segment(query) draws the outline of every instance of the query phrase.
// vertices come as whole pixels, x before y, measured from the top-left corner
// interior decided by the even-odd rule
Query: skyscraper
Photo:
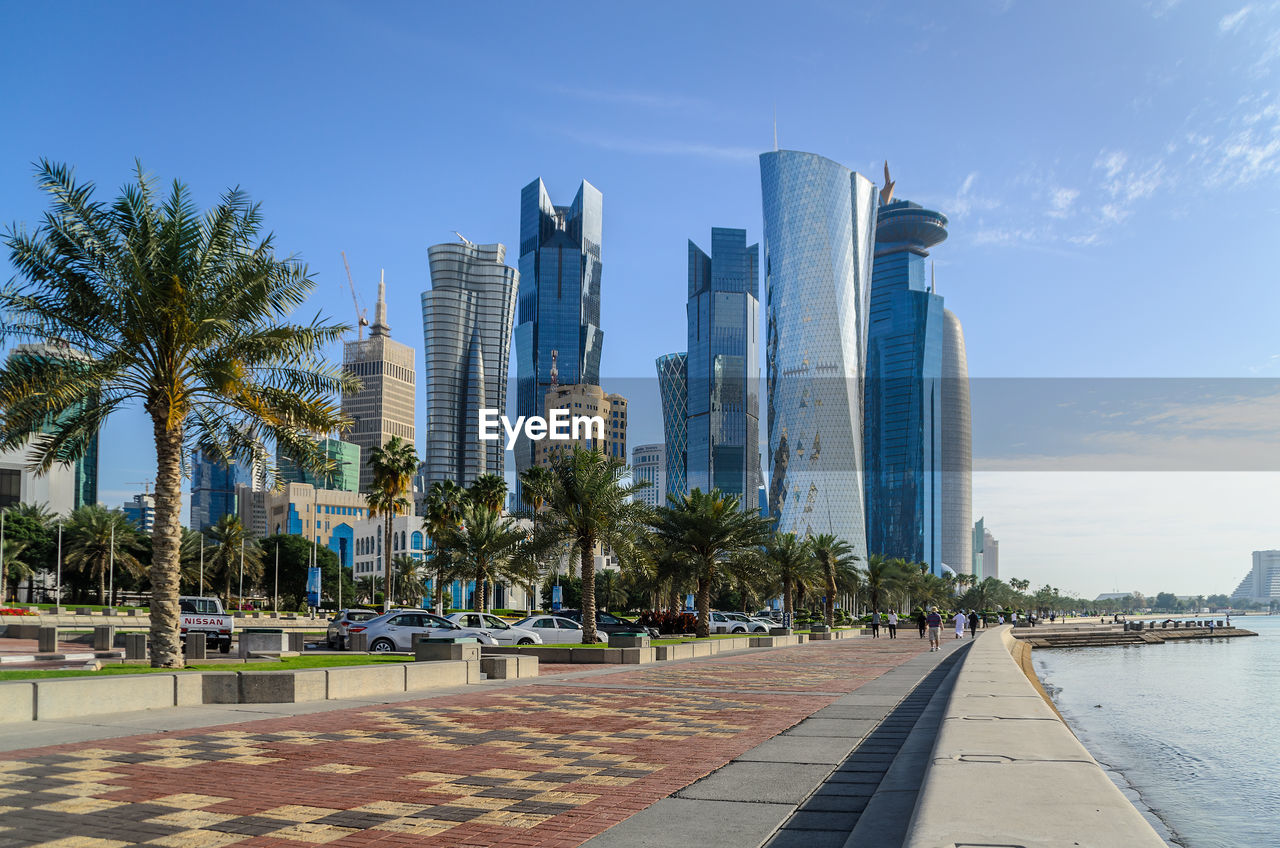
[[[845,540],[857,556],[866,556],[865,507],[863,485],[863,380],[876,215],[874,185],[864,177],[826,158],[803,152],[775,151],[761,154],[767,306],[766,364],[770,510],[782,532],[832,533]]]
[[[280,457],[278,462],[281,481],[285,483],[305,483],[319,488],[354,492],[358,491],[361,462],[361,452],[359,446],[354,443],[331,437],[318,440],[319,447],[329,462],[334,463],[331,476],[323,477],[315,472],[303,468],[286,456]]]
[[[545,393],[544,408],[539,414],[550,422],[553,410],[567,410],[571,421],[575,417],[600,418],[600,425],[590,426],[585,422],[578,426],[567,425],[564,432],[572,438],[564,439],[546,438],[535,442],[535,464],[550,467],[556,454],[568,453],[576,447],[588,450],[596,450],[608,457],[626,461],[627,399],[618,393],[606,393],[600,386],[588,384],[563,385],[553,384]]]
[[[664,428],[665,462],[665,494],[682,497],[688,493],[686,470],[687,452],[688,385],[687,372],[687,353],[681,352],[659,356],[656,362]]]
[[[972,481],[971,416],[968,373],[962,326],[956,316],[949,310],[944,309],[944,324],[942,374],[942,562],[961,574],[972,573]]]
[[[665,505],[665,476],[664,472],[665,456],[665,445],[660,443],[635,446],[632,451],[632,478],[634,483],[645,483],[649,484],[635,494],[635,499],[652,507]]]
[[[508,364],[519,277],[518,271],[505,265],[505,246],[501,244],[479,245],[465,242],[436,245],[428,249],[432,289],[421,294],[427,403],[427,433],[421,475],[424,492],[435,482],[450,481],[466,487],[479,476],[504,474],[504,441],[480,441],[478,435],[479,409],[486,408],[506,413]]]
[[[755,510],[759,471],[758,420],[758,276],[759,256],[758,245],[747,246],[745,229],[712,228],[712,255],[688,242],[687,367],[687,487],[709,492],[716,488],[725,494],[737,496],[744,510]]]
[[[246,486],[253,490],[264,488],[264,475],[256,472],[247,462],[236,462],[228,465],[206,456],[202,451],[195,451],[192,457],[190,516],[190,528],[199,532],[217,524],[226,515],[238,515],[237,486]]]
[[[868,551],[927,565],[933,575],[942,575],[942,375],[944,342],[943,299],[934,292],[926,262],[930,248],[946,240],[947,217],[905,200],[892,201],[892,185],[881,192],[876,233],[876,253],[871,288],[864,407],[864,443]]]
[[[557,351],[558,383],[598,385],[603,333],[600,327],[601,280],[602,195],[594,186],[583,180],[571,206],[555,206],[540,178],[523,187],[521,196],[518,316],[514,335],[517,351],[517,414],[525,416],[542,415],[546,390],[551,385],[552,351]],[[534,445],[522,436],[515,448],[517,472],[533,464]]]
[[[415,391],[414,350],[410,346],[391,340],[386,314],[385,283],[380,281],[374,321],[370,327],[370,337],[344,343],[343,369],[361,380],[360,390],[342,395],[342,412],[354,421],[352,428],[345,436],[346,440],[359,446],[361,454],[359,484],[360,492],[368,491],[373,479],[369,461],[372,450],[386,444],[395,435],[411,445],[415,444]]]
[[[980,581],[990,577],[999,578],[999,544],[985,524],[985,518],[979,518],[972,528],[972,574]]]

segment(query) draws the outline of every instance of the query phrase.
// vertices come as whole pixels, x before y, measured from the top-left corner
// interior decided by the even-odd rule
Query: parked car
[[[330,650],[343,650],[347,648],[348,629],[351,624],[369,621],[381,615],[377,611],[366,609],[358,608],[341,610],[330,620],[327,630],[327,644]]]
[[[234,622],[233,617],[225,612],[219,599],[214,597],[180,596],[180,640],[185,644],[186,638],[205,638],[207,647],[216,647],[222,653],[229,653],[231,645]]]
[[[752,632],[757,632],[758,625],[752,623],[745,619],[746,617],[737,618],[738,614],[719,611],[711,611],[709,617],[709,631],[714,634],[742,634]]]
[[[742,613],[728,612],[724,612],[723,615],[731,621],[741,624],[746,628],[745,632],[767,634],[769,630],[773,626],[772,622],[748,616]],[[744,632],[735,630],[734,632]]]
[[[463,627],[481,628],[489,631],[499,645],[523,645],[540,644],[544,641],[535,631],[511,625],[500,617],[491,613],[461,612],[444,616],[449,620]]]
[[[538,635],[544,643],[553,644],[582,644],[582,626],[577,622],[570,619],[556,615],[535,615],[521,620],[515,623],[514,627],[530,631]],[[598,633],[596,642],[602,642],[606,639]]]
[[[420,634],[436,638],[461,637],[474,637],[483,645],[493,645],[497,642],[487,629],[463,627],[445,618],[422,610],[395,609],[367,621],[350,625],[348,629],[349,634],[363,633],[368,636],[369,651],[378,653],[398,651],[407,652],[413,650],[412,644],[414,637]]]
[[[598,632],[607,634],[612,633],[646,633],[655,639],[659,636],[658,628],[647,627],[619,617],[607,612],[598,610],[596,614],[596,628]],[[582,610],[560,610],[556,615],[572,620],[581,624],[582,620]]]

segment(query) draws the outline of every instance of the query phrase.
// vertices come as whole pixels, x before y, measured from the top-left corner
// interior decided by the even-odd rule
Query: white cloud
[[[1099,154],[1094,163],[1094,168],[1100,168],[1104,170],[1108,179],[1116,177],[1126,165],[1128,159],[1127,154],[1121,151],[1108,151],[1104,150]]]
[[[1073,203],[1079,197],[1080,193],[1076,188],[1054,188],[1050,195],[1050,208],[1047,214],[1055,218],[1065,218],[1070,214]]]
[[[1225,33],[1233,32],[1238,29],[1246,17],[1252,9],[1252,5],[1246,5],[1235,12],[1225,15],[1219,22],[1219,28],[1220,32]]]

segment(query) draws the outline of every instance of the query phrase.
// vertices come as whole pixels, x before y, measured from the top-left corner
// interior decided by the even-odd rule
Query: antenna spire
[[[887,205],[892,201],[893,191],[895,184],[890,177],[889,167],[886,159],[884,165],[884,186],[880,192],[880,201],[881,205]]]
[[[370,337],[377,336],[390,335],[390,327],[386,324],[387,314],[385,295],[385,269],[382,269],[380,279],[374,320],[370,328]]]

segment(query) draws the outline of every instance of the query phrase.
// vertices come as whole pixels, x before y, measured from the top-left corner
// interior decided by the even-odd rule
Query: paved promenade
[[[620,845],[748,844],[725,832],[705,833],[721,818],[708,818],[698,805],[729,804],[738,827],[766,838],[782,825],[776,845],[815,844],[816,833],[787,835],[788,831],[825,830],[825,845],[857,822],[800,816],[823,811],[799,807],[843,764],[865,735],[882,777],[902,736],[876,726],[958,643],[947,642],[943,653],[929,654],[914,632],[897,639],[852,639],[646,666],[610,666],[509,683],[492,682],[436,695],[340,709],[322,705],[281,705],[278,718],[242,708],[186,708],[26,730],[0,725],[0,848],[122,848],[136,844],[182,848],[336,846],[547,846]],[[128,727],[189,727],[130,737]],[[754,797],[770,784],[797,797]],[[80,741],[38,748],[16,748],[55,739]]]

